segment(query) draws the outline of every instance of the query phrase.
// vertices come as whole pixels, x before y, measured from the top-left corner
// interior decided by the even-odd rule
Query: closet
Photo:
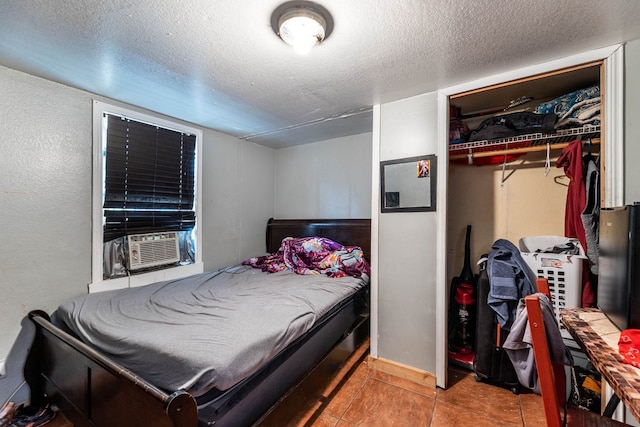
[[[556,161],[568,144],[577,139],[582,140],[585,154],[588,150],[604,165],[601,155],[605,142],[601,131],[604,127],[604,103],[600,102],[600,120],[593,124],[554,130],[550,133],[530,132],[516,136],[449,144],[449,163],[447,201],[447,277],[451,278],[459,273],[462,267],[465,229],[468,224],[472,225],[471,242],[471,259],[476,271],[475,262],[490,249],[492,243],[499,238],[508,239],[517,246],[520,238],[534,236],[564,236],[565,207],[569,182],[562,168],[555,167]],[[456,129],[478,129],[491,117],[520,112],[534,112],[539,105],[581,89],[598,86],[600,90],[600,99],[604,100],[603,73],[603,60],[588,63],[449,96],[450,126],[450,139],[456,138]],[[602,189],[605,180],[600,173]]]
[[[589,63],[449,96],[450,128],[447,205],[447,244],[450,251],[447,258],[447,272],[449,279],[461,273],[463,262],[466,225],[471,225],[471,263],[478,272],[476,262],[491,250],[491,245],[498,239],[508,239],[518,248],[520,239],[536,236],[565,236],[565,213],[569,181],[563,168],[556,167],[556,162],[569,143],[584,155],[590,153],[599,167],[604,163],[601,155],[605,142],[601,130],[604,125],[603,61]],[[566,299],[559,307],[580,305],[582,285],[582,264],[575,271],[568,263],[559,268],[545,268],[544,272],[533,270],[539,275],[551,274],[550,286],[556,288],[554,299]],[[590,114],[584,114],[567,126],[559,125],[564,107],[556,105],[557,99],[577,92],[597,93],[585,103],[594,107]],[[571,347],[578,364],[585,366],[587,359],[567,332],[564,342]],[[513,118],[527,130],[517,130],[517,135],[506,135],[513,131],[514,123],[500,124],[505,117]],[[542,121],[544,107],[554,104],[559,115],[550,114]],[[598,187],[596,204],[601,205],[602,187]],[[498,137],[485,140],[486,135]]]
[[[439,94],[439,147],[448,154],[446,164],[440,168],[440,180],[446,191],[439,194],[439,206],[445,206],[445,213],[439,218],[438,239],[447,249],[438,262],[438,281],[443,284],[438,300],[439,320],[437,346],[437,354],[447,361],[447,309],[450,297],[449,288],[452,278],[460,274],[463,265],[466,225],[471,225],[471,259],[474,272],[478,272],[477,262],[481,255],[487,253],[495,239],[505,238],[517,245],[520,238],[532,236],[564,235],[564,221],[568,182],[562,169],[555,167],[556,159],[561,155],[566,144],[576,139],[582,140],[585,154],[589,149],[589,140],[593,156],[599,157],[600,187],[599,201],[602,207],[624,205],[624,199],[624,55],[623,46],[612,46],[489,76],[444,89]],[[547,135],[519,136],[505,140],[491,140],[450,144],[450,118],[458,115],[471,131],[492,115],[480,115],[495,109],[500,114],[521,111],[533,111],[536,105],[598,83],[600,90],[600,122],[598,127],[566,130]],[[437,366],[437,384],[444,389],[447,385],[446,362]],[[503,111],[513,101],[520,101],[529,97],[533,99]],[[610,388],[605,384],[602,393],[610,393]]]

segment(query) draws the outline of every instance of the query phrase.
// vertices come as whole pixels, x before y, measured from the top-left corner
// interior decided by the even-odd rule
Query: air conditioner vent
[[[159,233],[152,233],[132,235],[127,235],[129,251],[129,270],[133,270],[174,263],[180,261],[179,240],[176,232],[161,232]]]

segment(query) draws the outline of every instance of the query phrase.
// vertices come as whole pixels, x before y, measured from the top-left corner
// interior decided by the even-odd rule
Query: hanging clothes
[[[586,204],[586,190],[583,171],[582,156],[582,142],[579,140],[573,140],[568,146],[563,149],[562,153],[556,162],[556,167],[564,169],[565,174],[569,179],[569,184],[567,192],[565,215],[565,236],[577,238],[586,252],[588,249],[586,238],[585,228],[582,221],[581,215],[585,208]],[[583,269],[582,288],[582,307],[591,307],[595,305],[596,301],[596,295],[594,286],[592,284],[588,266]]]
[[[590,272],[596,276],[598,273],[599,237],[600,190],[598,159],[590,153],[583,157],[583,168],[585,172],[586,202],[581,217],[585,231],[587,245],[586,252],[589,262]]]

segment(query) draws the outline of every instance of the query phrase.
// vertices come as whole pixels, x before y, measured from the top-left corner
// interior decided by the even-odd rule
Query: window
[[[104,242],[130,234],[163,231],[191,231],[195,226],[195,148],[196,136],[145,123],[123,116],[104,113],[103,117],[106,122],[105,184],[104,195]]]
[[[187,275],[202,271],[201,257],[199,251],[199,191],[198,180],[201,131],[157,118],[94,101],[94,213],[93,278],[90,291],[135,286]],[[135,272],[129,254],[129,240],[134,235],[145,235],[146,243],[152,244],[154,239],[176,238],[180,260],[167,263],[150,262],[148,267]],[[172,246],[164,244],[163,251]],[[138,255],[138,251],[132,250],[132,254]]]

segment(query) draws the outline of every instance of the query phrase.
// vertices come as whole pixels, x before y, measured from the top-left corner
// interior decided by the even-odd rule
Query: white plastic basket
[[[547,279],[555,315],[563,337],[573,339],[569,333],[562,324],[560,318],[560,311],[564,308],[575,308],[581,306],[582,288],[582,278],[583,264],[587,259],[581,247],[579,255],[573,255],[537,252],[521,252],[522,256],[537,277]],[[564,243],[567,239],[563,237],[549,236],[539,236],[520,239],[520,250],[534,250],[541,249]]]

